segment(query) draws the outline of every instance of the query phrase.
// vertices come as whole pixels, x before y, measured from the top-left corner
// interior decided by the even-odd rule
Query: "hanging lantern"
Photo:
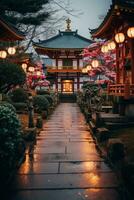
[[[87,71],[89,71],[93,68],[92,67],[91,65],[87,65],[86,67]]]
[[[98,60],[93,60],[92,63],[93,68],[97,68],[99,65],[99,64]]]
[[[109,50],[107,45],[103,45],[101,48],[102,53],[107,53],[108,51]]]
[[[127,30],[127,34],[129,38],[134,38],[134,27],[131,27]]]
[[[27,64],[26,63],[22,63],[22,67],[25,72],[27,68]]]
[[[5,59],[7,56],[7,52],[4,50],[0,50],[0,58]]]
[[[82,73],[87,73],[87,69],[85,68],[83,68],[82,71]]]
[[[115,41],[118,43],[123,43],[125,39],[125,35],[122,33],[117,33],[115,36]]]
[[[33,66],[30,66],[28,69],[29,72],[34,72],[34,70],[35,70]]]
[[[37,76],[40,76],[42,74],[40,73],[42,72],[38,71],[36,72]]]
[[[112,41],[108,43],[108,49],[110,50],[114,50],[116,47],[116,45],[114,41]]]
[[[16,52],[16,51],[15,47],[9,47],[8,50],[7,50],[10,55],[14,55]]]

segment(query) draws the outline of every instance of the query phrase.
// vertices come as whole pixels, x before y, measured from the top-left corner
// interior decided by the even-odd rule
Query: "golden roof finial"
[[[67,26],[66,31],[71,31],[71,27],[70,23],[71,25],[71,20],[68,18],[66,21]]]

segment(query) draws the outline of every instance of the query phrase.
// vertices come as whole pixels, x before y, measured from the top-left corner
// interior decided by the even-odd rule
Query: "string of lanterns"
[[[9,55],[14,55],[16,52],[16,48],[14,47],[9,47],[6,52],[5,48],[4,50],[0,50],[0,57],[1,59],[5,59],[9,53]]]
[[[103,45],[102,45],[101,49],[102,53],[106,53],[110,50],[114,50],[116,47],[116,43],[119,44],[123,43],[125,40],[125,34],[121,32],[118,33],[117,32],[114,38],[115,41],[112,41],[108,42]],[[127,36],[130,38],[134,38],[134,27],[129,27],[131,28],[128,28],[127,32]]]

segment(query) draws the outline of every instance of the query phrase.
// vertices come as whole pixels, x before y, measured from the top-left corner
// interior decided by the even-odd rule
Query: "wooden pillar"
[[[131,65],[131,73],[132,75],[131,74],[132,78],[132,84],[134,84],[134,39],[130,39],[130,51]]]
[[[81,73],[77,72],[77,92],[80,88],[80,74]],[[80,61],[79,63],[79,58],[77,58],[77,69],[79,69]]]
[[[77,92],[79,90],[80,86],[80,74],[81,73],[77,72]]]
[[[56,89],[58,93],[58,71],[56,74]]]
[[[119,65],[119,45],[117,43],[116,50],[116,84],[119,84],[120,79],[119,72],[120,74]]]

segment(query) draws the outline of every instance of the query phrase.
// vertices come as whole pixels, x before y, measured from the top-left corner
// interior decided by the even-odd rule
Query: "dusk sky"
[[[84,36],[89,38],[90,37],[88,28],[92,28],[90,29],[96,28],[99,26],[103,19],[99,19],[99,16],[103,15],[105,16],[107,12],[110,7],[112,0],[71,0],[72,4],[71,5],[73,9],[80,10],[83,14],[78,17],[69,16],[72,21],[72,28],[73,30],[78,29],[79,33],[80,34]]]

